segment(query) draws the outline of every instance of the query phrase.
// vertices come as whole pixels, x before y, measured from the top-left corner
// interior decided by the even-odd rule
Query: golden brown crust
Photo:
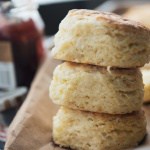
[[[129,113],[134,111],[138,111],[141,107],[143,99],[143,85],[141,72],[137,69],[116,69],[118,68],[113,69],[102,67],[95,66],[91,65],[78,64],[74,63],[66,62],[56,67],[50,87],[50,96],[54,103],[68,107],[76,109],[89,111],[102,113],[117,114],[122,114]]]
[[[53,119],[53,136],[54,142],[61,146],[69,147],[73,149],[82,150],[120,150],[130,148],[137,145],[143,138],[145,136],[146,130],[146,121],[143,112],[139,113],[134,113],[126,115],[118,116],[120,115],[115,116],[111,115],[91,113],[82,111],[78,111],[66,108],[67,107],[61,107],[57,114]]]
[[[68,16],[75,16],[79,18],[80,19],[85,19],[87,17],[92,19],[94,18],[98,21],[107,21],[105,22],[111,25],[111,26],[113,25],[115,26],[123,29],[126,30],[134,31],[134,30],[141,32],[145,32],[150,31],[150,30],[140,23],[138,22],[127,19],[113,13],[107,12],[103,12],[91,10],[81,9],[72,9],[74,10],[70,10]]]
[[[79,63],[89,64],[101,66],[110,66],[122,68],[134,68],[142,66],[149,62],[150,58],[150,48],[149,44],[150,38],[150,30],[140,24],[136,22],[125,19],[117,15],[109,13],[105,13],[91,10],[86,10],[80,9],[82,10],[71,10],[68,15],[64,18],[60,24],[58,32],[55,37],[55,46],[52,51],[53,57],[57,59],[69,61]]]

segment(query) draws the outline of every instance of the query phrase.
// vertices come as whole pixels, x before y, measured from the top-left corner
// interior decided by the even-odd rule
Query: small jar
[[[15,86],[25,86],[29,87],[31,83],[40,63],[44,56],[43,37],[44,25],[42,20],[37,10],[37,6],[34,2],[33,0],[13,0],[13,3],[7,2],[1,2],[0,7],[0,89],[12,89],[17,87]]]

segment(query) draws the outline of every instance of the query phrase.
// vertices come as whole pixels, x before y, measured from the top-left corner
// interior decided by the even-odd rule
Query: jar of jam
[[[1,2],[0,5],[0,89],[12,89],[17,87],[15,86],[25,86],[30,87],[31,81],[32,81],[35,74],[40,63],[44,56],[44,50],[42,41],[42,37],[44,28],[44,25],[37,10],[37,4],[36,6],[33,0],[18,0],[14,0],[13,3],[7,2]]]

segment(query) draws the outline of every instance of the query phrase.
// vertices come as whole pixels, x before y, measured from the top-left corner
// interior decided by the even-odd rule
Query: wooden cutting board
[[[60,62],[53,60],[50,55],[50,57],[46,59],[46,60],[39,71],[32,85],[31,89],[27,98],[21,108],[17,114],[10,127],[9,130],[5,147],[5,150],[65,150],[55,145],[54,144],[52,140],[52,119],[53,115],[57,112],[58,108],[57,106],[52,103],[49,97],[49,90],[48,92],[50,82],[52,78],[52,74],[54,69]],[[148,104],[143,106],[143,108],[146,114],[148,124],[147,125],[147,135],[143,143],[133,150],[150,150],[150,105],[148,105]]]

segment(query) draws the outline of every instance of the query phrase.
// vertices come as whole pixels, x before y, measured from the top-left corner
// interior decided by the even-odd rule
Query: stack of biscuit
[[[58,66],[54,69],[53,79],[50,86],[50,96],[53,102],[61,106],[53,121],[53,141],[60,146],[78,150],[118,150],[136,146],[144,137],[146,133],[146,120],[144,114],[141,110],[143,95],[143,84],[141,72],[138,68],[142,66],[150,60],[150,49],[149,45],[150,39],[150,31],[143,26],[133,21],[126,20],[114,14],[82,9],[80,10],[71,10],[61,23],[60,22],[59,30],[55,37],[55,46],[52,52],[54,58],[66,61]]]

